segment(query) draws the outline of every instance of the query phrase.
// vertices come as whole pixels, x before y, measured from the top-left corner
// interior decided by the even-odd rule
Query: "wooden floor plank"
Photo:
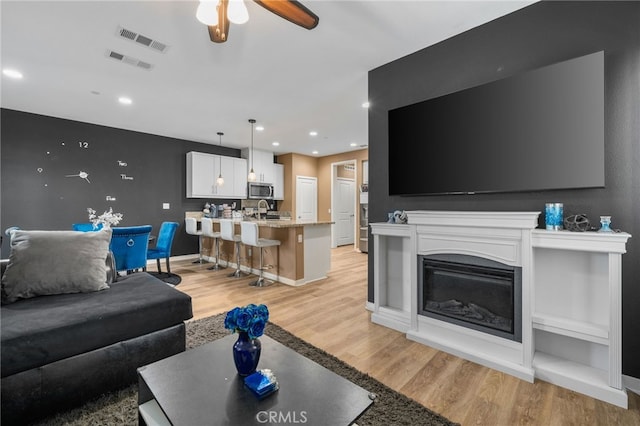
[[[193,301],[194,319],[203,318],[249,303],[264,303],[269,307],[271,320],[299,337],[339,358],[411,398],[454,421],[467,425],[509,426],[514,425],[640,425],[640,396],[630,392],[628,410],[540,381],[529,383],[407,339],[398,332],[370,322],[370,313],[366,310],[367,286],[367,255],[355,251],[351,245],[332,250],[332,267],[328,278],[304,286],[294,287],[278,283],[262,289],[248,286],[253,277],[237,279],[226,277],[232,270],[211,271],[206,269],[211,264],[193,264],[191,259],[172,261],[172,271],[182,276],[182,282],[177,288],[190,295]]]

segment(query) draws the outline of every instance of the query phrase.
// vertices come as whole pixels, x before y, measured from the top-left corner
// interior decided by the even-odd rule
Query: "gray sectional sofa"
[[[184,321],[192,317],[191,297],[140,271],[111,284],[109,289],[96,292],[42,296],[18,301],[1,307],[1,387],[2,425],[23,424],[27,421],[71,408],[107,392],[123,387],[136,381],[136,368],[185,350],[185,328]]]
[[[191,297],[144,272],[138,272],[121,278],[95,291],[86,290],[81,292],[66,289],[60,294],[22,296],[8,304],[4,299],[0,309],[1,391],[1,420],[3,425],[26,424],[33,420],[72,408],[106,393],[137,382],[136,368],[186,350],[185,320],[192,318]],[[3,261],[3,297],[10,284],[6,279],[12,266]],[[13,272],[20,271],[18,251],[12,249]],[[37,238],[27,233],[32,247]],[[104,284],[105,270],[102,268],[100,281]],[[73,240],[103,237],[77,237],[72,235]],[[99,262],[104,265],[104,256]]]

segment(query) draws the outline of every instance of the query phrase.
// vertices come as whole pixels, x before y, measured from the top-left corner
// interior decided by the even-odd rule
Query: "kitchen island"
[[[250,220],[259,224],[259,234],[260,238],[272,239],[281,241],[281,245],[277,247],[267,247],[263,249],[264,264],[274,266],[264,271],[264,277],[287,285],[298,286],[326,278],[331,266],[331,221],[322,221],[270,220]],[[259,275],[259,250],[254,247],[241,245],[241,270]],[[231,268],[236,268],[234,242],[221,240],[220,247],[220,263]],[[204,237],[202,245],[203,257],[211,262],[215,262],[215,239]],[[185,217],[194,217],[200,221],[204,214],[200,212],[187,212]],[[214,230],[219,232],[219,219],[212,219],[214,224]],[[236,233],[240,234],[240,219],[236,219]]]

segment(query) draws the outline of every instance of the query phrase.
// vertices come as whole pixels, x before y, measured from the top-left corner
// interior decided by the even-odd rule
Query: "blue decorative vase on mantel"
[[[240,376],[247,376],[255,372],[261,355],[261,341],[257,338],[251,339],[246,331],[239,331],[238,335],[238,339],[233,346],[233,356],[237,371]]]

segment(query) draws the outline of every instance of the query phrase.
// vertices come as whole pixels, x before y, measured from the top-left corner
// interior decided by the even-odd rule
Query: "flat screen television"
[[[389,175],[389,195],[467,194],[604,187],[604,52],[591,54],[388,111]]]

